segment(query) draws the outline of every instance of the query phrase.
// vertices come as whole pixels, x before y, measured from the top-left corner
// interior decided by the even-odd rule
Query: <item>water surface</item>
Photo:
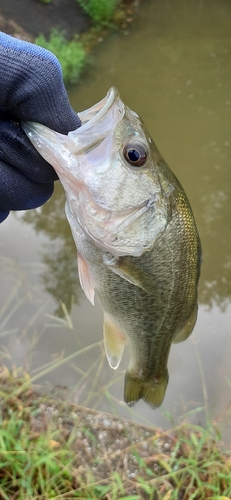
[[[94,52],[94,64],[83,77],[80,85],[70,90],[70,100],[76,111],[85,109],[104,97],[110,86],[116,86],[125,102],[142,117],[158,148],[182,184],[192,205],[203,247],[203,263],[199,291],[199,311],[197,324],[191,337],[184,343],[172,346],[168,364],[170,379],[163,406],[154,412],[140,401],[131,412],[123,402],[123,379],[128,360],[127,351],[117,373],[109,369],[103,351],[102,344],[46,373],[38,381],[68,386],[67,395],[77,402],[94,406],[105,411],[115,411],[136,420],[144,420],[156,425],[169,426],[166,416],[168,412],[175,418],[199,407],[206,408],[195,415],[195,421],[204,423],[205,415],[219,418],[230,407],[231,365],[230,361],[231,349],[231,256],[230,205],[231,183],[231,143],[230,139],[231,105],[231,34],[230,29],[231,5],[228,0],[163,1],[145,0],[137,11],[135,20],[119,33],[112,33],[106,41],[99,43]],[[11,215],[1,226],[0,264],[2,278],[0,323],[0,349],[5,362],[15,362],[17,366],[23,365],[33,376],[42,371],[41,367],[70,355],[102,339],[102,313],[98,304],[93,308],[77,285],[76,253],[63,212],[64,200],[61,186],[57,185],[55,195],[42,209],[23,214]],[[65,311],[65,306],[69,312],[63,321],[57,317]]]

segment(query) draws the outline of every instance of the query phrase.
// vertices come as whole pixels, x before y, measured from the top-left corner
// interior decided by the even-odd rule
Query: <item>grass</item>
[[[69,490],[70,483],[74,485],[74,480],[70,471],[70,464],[74,457],[74,453],[63,443],[62,449],[57,452],[55,449],[56,443],[49,434],[37,434],[32,432],[30,428],[21,417],[23,411],[14,411],[10,410],[10,415],[1,422],[0,441],[1,452],[0,481],[0,491],[3,499],[19,498],[22,499],[36,498],[36,494],[42,498],[51,498],[55,496],[57,491],[62,493]]]
[[[0,498],[6,500],[20,499],[25,500],[34,499],[39,500],[52,498],[123,499],[183,500],[204,499],[224,500],[231,497],[231,464],[230,451],[225,451],[220,440],[220,436],[215,426],[210,423],[206,429],[185,422],[167,431],[159,430],[144,425],[132,424],[117,417],[63,401],[59,396],[41,396],[34,389],[29,376],[20,376],[19,371],[13,374],[3,364],[0,373],[1,418],[0,423]]]

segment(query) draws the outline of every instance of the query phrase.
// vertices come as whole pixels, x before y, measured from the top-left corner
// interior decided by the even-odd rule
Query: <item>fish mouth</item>
[[[119,94],[115,87],[111,87],[104,98],[94,105],[88,109],[78,113],[78,115],[82,123],[82,127],[86,125],[90,120],[92,125],[94,125],[95,121],[97,121],[104,117],[110,108],[114,103],[116,98],[119,98]]]
[[[69,150],[74,154],[79,155],[90,151],[100,144],[100,143],[122,119],[125,113],[125,105],[121,100],[118,91],[113,87],[111,87],[104,98],[88,109],[78,113],[78,115],[82,123],[81,127],[74,131],[70,131],[67,136],[67,142]]]
[[[22,128],[34,146],[45,160],[49,162],[54,168],[59,176],[68,168],[64,165],[64,154],[66,162],[69,156],[68,151],[72,154],[77,155],[85,154],[101,142],[112,129],[123,117],[125,113],[125,105],[121,100],[118,91],[112,86],[103,99],[88,109],[78,113],[82,126],[75,130],[70,132],[66,135],[61,134],[50,129],[41,124],[33,122],[21,122]]]

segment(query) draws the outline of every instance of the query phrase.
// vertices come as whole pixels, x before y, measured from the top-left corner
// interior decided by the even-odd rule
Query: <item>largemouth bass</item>
[[[94,292],[98,296],[104,312],[104,344],[110,366],[115,369],[119,366],[126,342],[130,351],[130,362],[125,376],[124,399],[129,406],[142,399],[155,408],[162,403],[168,382],[167,364],[171,343],[184,341],[193,330],[197,315],[197,290],[201,258],[201,246],[193,214],[183,189],[159,152],[140,118],[123,103],[115,89],[111,88],[106,97],[93,107],[78,114],[82,122],[81,127],[65,136],[51,130],[41,124],[27,123],[22,125],[31,142],[39,152],[56,170],[66,194],[66,213],[77,249],[80,284],[89,300],[94,304]]]

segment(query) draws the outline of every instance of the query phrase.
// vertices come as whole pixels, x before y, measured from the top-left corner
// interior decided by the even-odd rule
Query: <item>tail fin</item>
[[[165,375],[158,378],[154,377],[152,378],[142,379],[134,376],[129,372],[127,371],[125,376],[124,397],[125,402],[130,406],[133,406],[138,400],[142,399],[149,405],[153,408],[159,407],[163,401],[168,383],[169,376],[167,371]]]

